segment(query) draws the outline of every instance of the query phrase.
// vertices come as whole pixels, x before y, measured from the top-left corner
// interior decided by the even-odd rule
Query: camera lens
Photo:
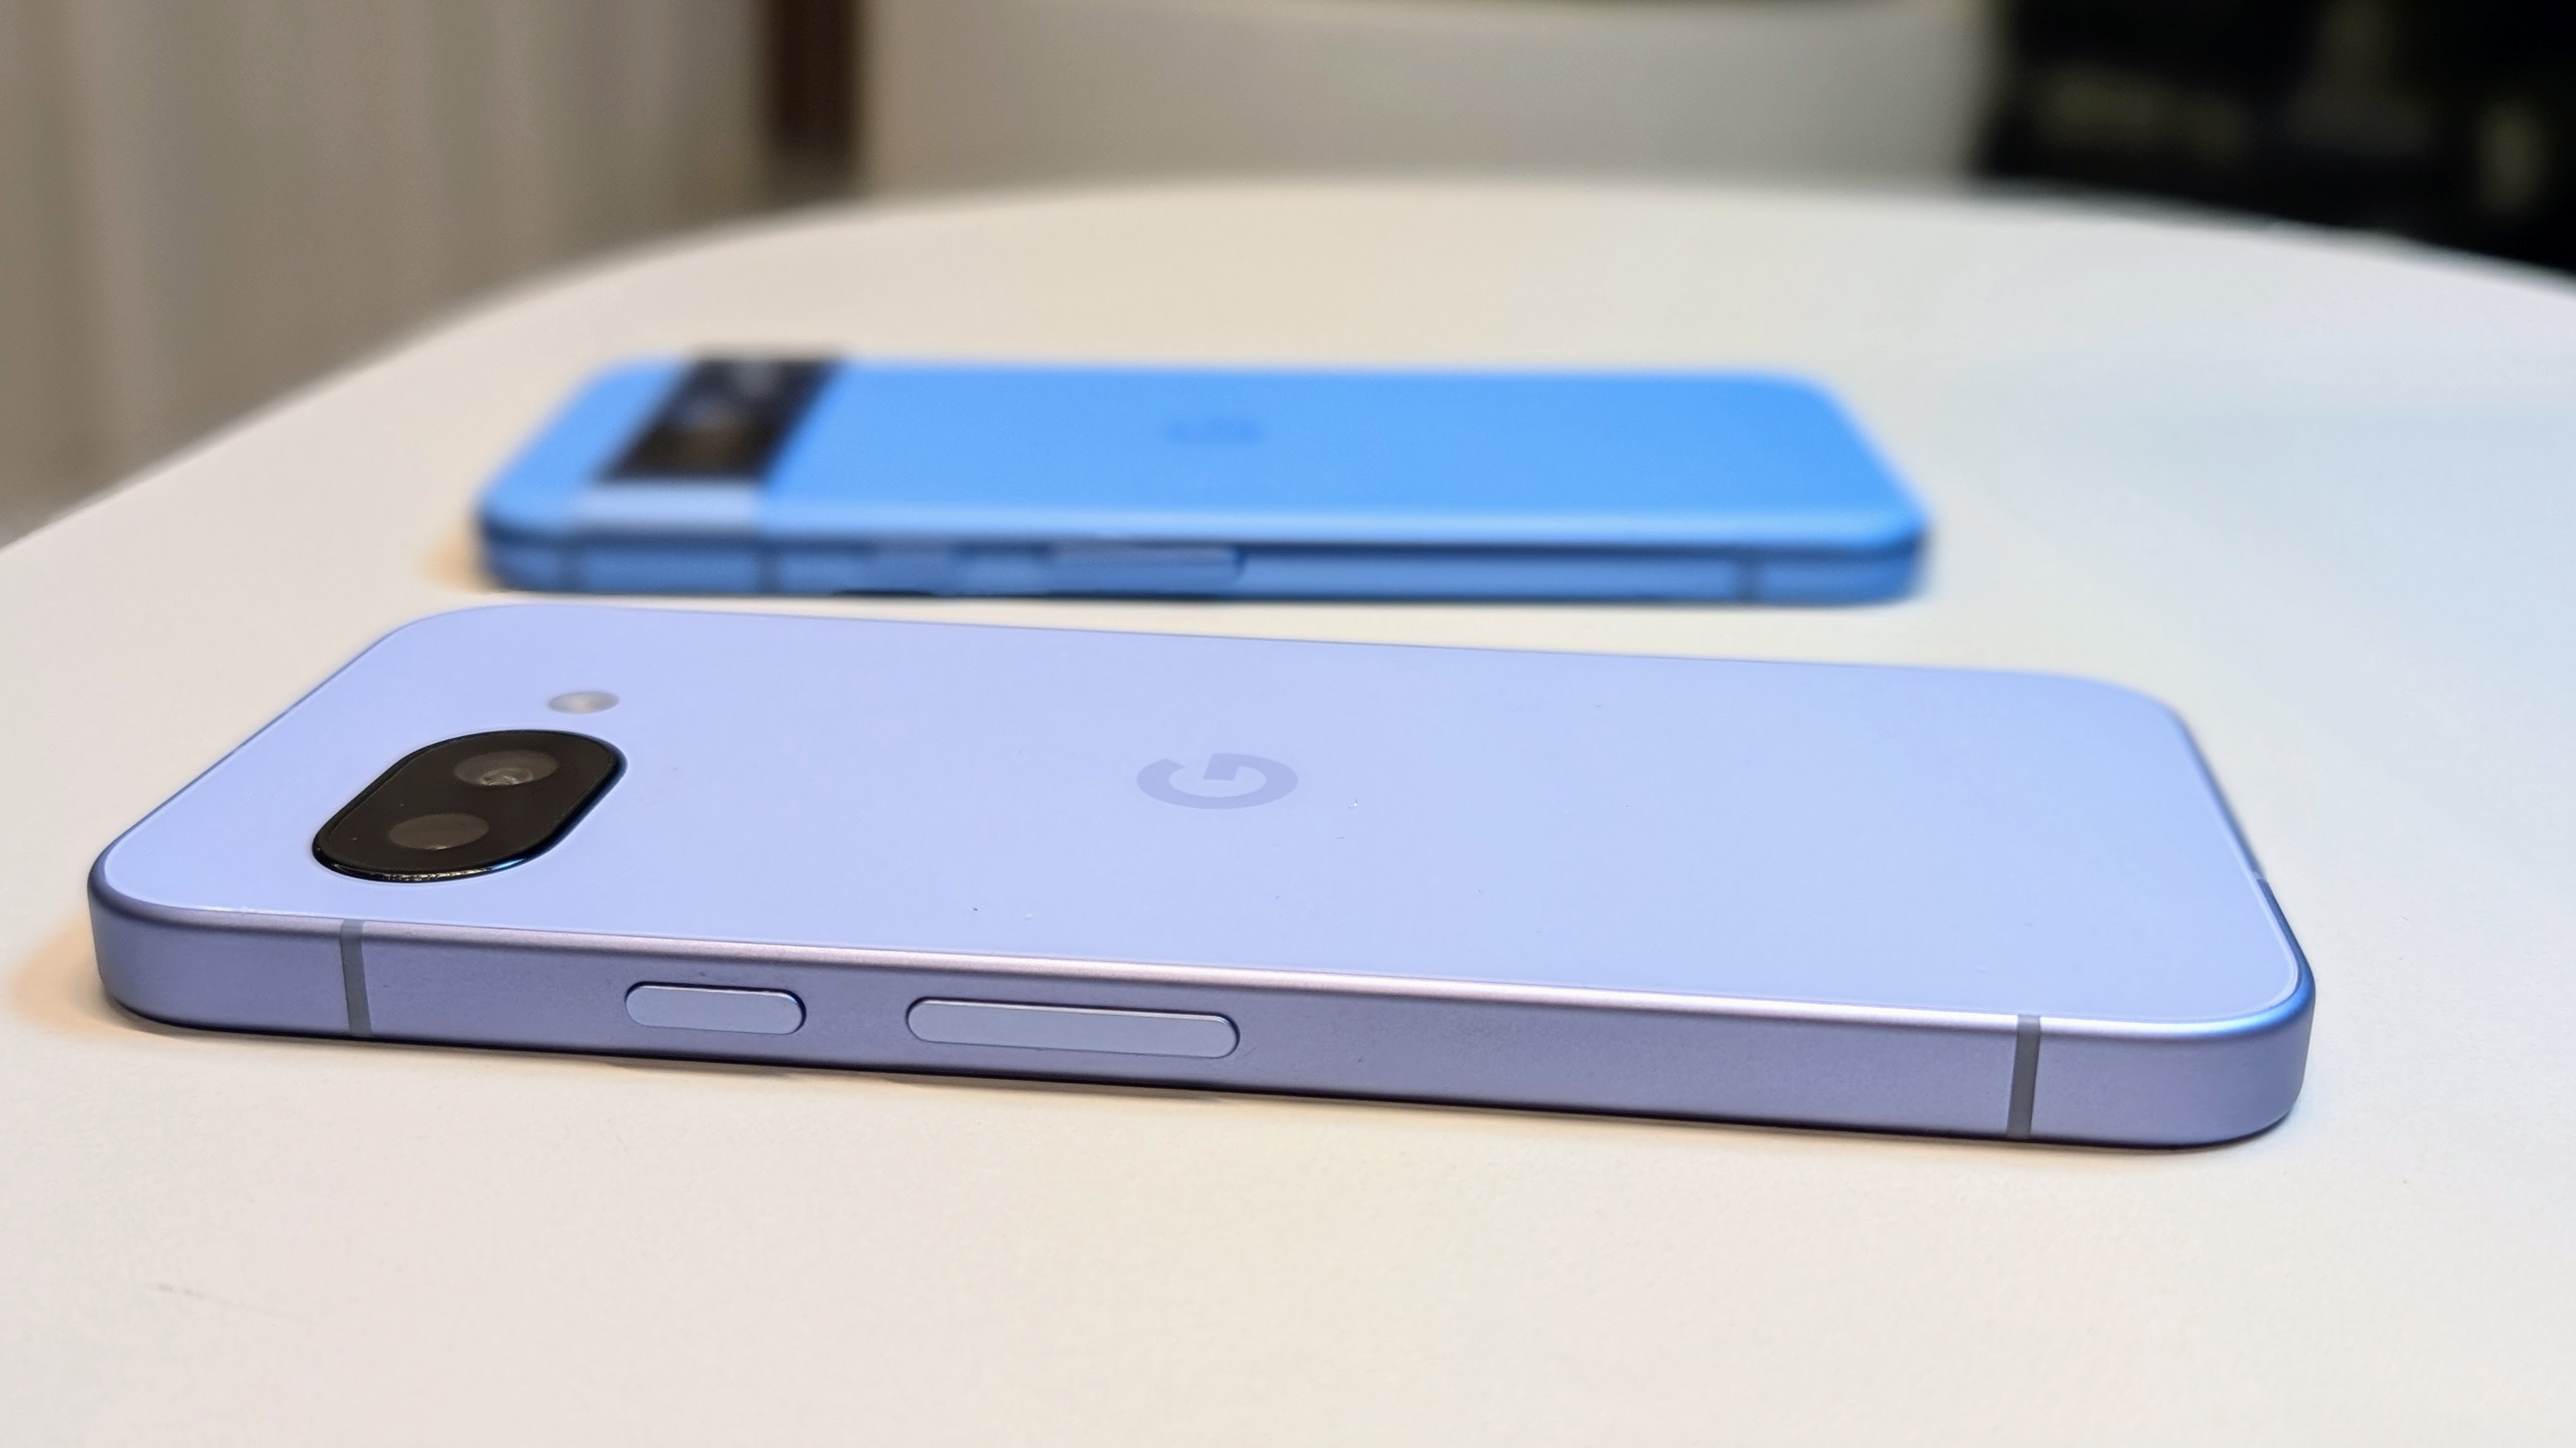
[[[757,480],[766,476],[777,452],[796,428],[833,367],[825,361],[782,359],[709,359],[689,368],[624,454],[607,472],[609,480]]]
[[[396,845],[415,850],[445,850],[472,843],[488,834],[491,828],[488,822],[478,816],[462,813],[438,813],[413,817],[396,823],[387,833],[387,838]]]
[[[453,771],[455,777],[469,784],[486,787],[506,787],[530,783],[551,776],[559,766],[557,760],[551,755],[536,750],[503,750],[474,755],[456,765]]]
[[[313,850],[321,865],[363,879],[408,882],[454,881],[518,865],[550,850],[622,772],[623,760],[614,748],[595,738],[557,730],[506,729],[452,737],[414,750],[395,763],[347,804],[315,835]]]

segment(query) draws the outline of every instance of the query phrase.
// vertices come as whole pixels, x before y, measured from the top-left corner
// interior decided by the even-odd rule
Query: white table
[[[0,555],[0,1438],[15,1442],[1859,1442],[2565,1441],[2576,1428],[2576,647],[2576,287],[2536,275],[2364,241],[1997,205],[1684,190],[1386,187],[1146,191],[819,215],[668,249],[525,291],[324,383]],[[1605,650],[1970,664],[2083,672],[2162,695],[2196,728],[2316,965],[2321,1003],[2305,1099],[2277,1131],[2222,1150],[2147,1154],[1461,1110],[597,1060],[224,1036],[151,1027],[102,1001],[84,937],[82,871],[115,833],[384,628],[481,597],[465,517],[480,480],[589,366],[626,353],[717,345],[1011,358],[1786,367],[1840,388],[1936,511],[1936,567],[1918,600],[1847,610],[837,600],[808,606],[847,614]]]

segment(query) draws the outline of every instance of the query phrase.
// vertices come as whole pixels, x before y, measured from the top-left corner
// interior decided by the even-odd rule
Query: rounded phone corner
[[[524,599],[500,599],[436,611],[398,624],[376,638],[352,660],[352,664],[387,646],[433,638],[452,629],[496,625],[505,629],[513,626],[504,620],[526,617],[591,612],[631,612],[608,605],[580,600]]]
[[[476,504],[476,515],[487,540],[571,542],[579,533],[575,502],[657,407],[687,364],[675,358],[619,362],[594,372],[527,443],[495,471]]]
[[[2180,1149],[2217,1146],[2258,1136],[2288,1118],[2302,1091],[2317,994],[2313,972],[2291,940],[2297,975],[2286,995],[2260,1009],[2224,1019],[2186,1022],[2043,1021],[2031,1121],[2032,1139],[2067,1143]]]
[[[350,1035],[349,999],[343,975],[342,921],[179,907],[141,899],[116,887],[109,866],[121,840],[103,852],[90,871],[87,888],[96,963],[104,991],[117,1006],[144,1018],[182,1026],[317,1035]]]

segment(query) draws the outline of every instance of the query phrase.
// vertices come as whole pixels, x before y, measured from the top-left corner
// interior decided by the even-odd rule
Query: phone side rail
[[[2295,990],[2274,1006],[2240,1020],[2165,1026],[1271,971],[574,936],[174,909],[119,896],[94,869],[90,894],[99,964],[110,996],[141,1016],[183,1025],[401,1041],[1339,1096],[2141,1146],[2209,1145],[2262,1131],[2285,1115],[2300,1089],[2315,990],[2303,960]],[[1239,1034],[1233,1051],[1213,1058],[930,1042],[914,1035],[906,1019],[925,1000],[1225,1016]],[[792,993],[803,1022],[786,1034],[659,1027],[629,1016],[627,993],[653,984]]]

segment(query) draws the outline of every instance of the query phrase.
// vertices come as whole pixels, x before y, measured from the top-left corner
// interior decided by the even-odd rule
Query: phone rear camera
[[[530,783],[551,776],[558,769],[558,762],[552,755],[536,750],[505,750],[475,755],[456,765],[453,772],[458,779],[481,787],[506,787]]]
[[[395,824],[386,834],[391,843],[410,849],[429,851],[452,849],[471,843],[490,834],[490,824],[478,816],[456,812],[446,812],[412,817]]]
[[[611,482],[759,480],[764,477],[827,379],[833,364],[820,360],[780,358],[713,358],[696,363],[683,375],[623,455],[604,475]]]
[[[341,873],[378,881],[421,882],[460,879],[522,864],[555,847],[622,773],[623,759],[614,748],[595,738],[561,731],[524,729],[486,732],[443,740],[405,756],[339,811],[316,835],[312,846],[319,863]]]

